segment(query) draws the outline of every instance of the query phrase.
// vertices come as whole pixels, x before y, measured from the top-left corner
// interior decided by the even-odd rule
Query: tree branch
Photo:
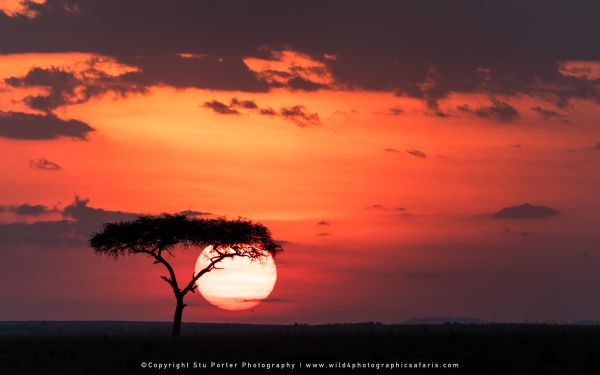
[[[216,264],[220,262],[226,258],[232,258],[240,255],[236,253],[227,253],[217,252],[219,255],[215,257],[211,258],[211,263],[203,269],[198,272],[197,274],[193,274],[192,278],[185,288],[181,291],[182,297],[190,291],[192,291],[196,288],[195,284],[200,277],[210,271],[216,268]]]
[[[159,263],[163,264],[169,273],[169,277],[161,276],[161,278],[167,282],[172,287],[174,294],[175,292],[176,297],[183,296],[177,282],[176,277],[174,270],[170,264],[160,255],[160,249],[157,253],[147,250],[140,251],[149,255],[155,259],[155,263]]]

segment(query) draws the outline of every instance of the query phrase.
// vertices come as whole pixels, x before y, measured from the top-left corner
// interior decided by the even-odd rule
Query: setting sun
[[[220,266],[197,281],[198,289],[206,300],[219,308],[229,310],[242,310],[251,308],[257,305],[267,298],[273,289],[277,278],[277,272],[273,257],[269,255],[264,261],[253,261],[248,258],[242,257],[229,258],[221,262]],[[197,260],[194,273],[197,273],[209,264],[208,255],[212,250],[212,246],[207,246]]]

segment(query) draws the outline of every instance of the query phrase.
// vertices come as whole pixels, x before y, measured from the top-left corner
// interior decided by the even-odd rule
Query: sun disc
[[[251,308],[257,305],[269,296],[273,289],[277,278],[276,266],[272,256],[268,255],[263,261],[253,261],[244,257],[227,258],[217,264],[217,268],[203,275],[196,283],[201,294],[208,302],[220,308],[228,310],[242,310]],[[212,246],[207,246],[198,257],[195,267],[195,274],[210,264],[208,257],[212,250]]]

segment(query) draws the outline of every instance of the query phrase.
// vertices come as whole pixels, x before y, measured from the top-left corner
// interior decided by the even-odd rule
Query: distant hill
[[[403,329],[406,325],[440,325],[446,323],[475,324],[483,324],[488,322],[476,319],[461,317],[436,317],[412,319],[402,324],[383,324],[379,322],[343,323],[311,325],[298,323],[291,325],[259,324],[203,323],[183,323],[181,333],[191,335],[213,335],[226,336],[244,334],[287,334],[310,333],[320,334],[343,333],[349,333],[390,332]],[[171,331],[171,322],[103,321],[0,321],[0,336],[67,336],[90,335],[124,336],[149,335],[169,336]]]
[[[0,336],[7,335],[23,335],[27,336],[44,335],[58,335],[62,336],[81,335],[170,335],[172,322],[132,321],[5,321],[0,323]],[[270,332],[280,326],[274,325],[245,324],[211,323],[183,323],[183,332],[190,334],[202,333],[223,335],[259,332]]]
[[[587,320],[583,321],[578,321],[573,324],[577,325],[590,326],[595,326],[600,325],[600,320]]]
[[[489,324],[490,322],[475,318],[465,317],[452,317],[442,316],[440,317],[433,317],[415,318],[404,321],[403,324],[415,325],[424,324],[430,325],[433,324],[444,324],[448,323],[469,324]]]
[[[414,330],[421,330],[420,325],[439,326],[441,330],[445,324],[460,325],[465,329],[487,329],[504,330],[517,329],[521,330],[534,329],[539,326],[571,327],[600,326],[600,321],[593,320],[573,322],[569,324],[552,322],[524,323],[496,323],[475,318],[465,317],[441,316],[437,317],[423,317],[406,320],[401,324],[383,324],[379,322],[347,323],[324,324],[314,325],[297,323],[292,325],[216,323],[182,323],[182,333],[190,336],[203,335],[228,337],[239,335],[270,334],[280,335],[295,334],[370,334],[375,332],[384,333],[404,332]],[[171,322],[101,321],[0,321],[0,337],[15,336],[99,336],[171,336]]]

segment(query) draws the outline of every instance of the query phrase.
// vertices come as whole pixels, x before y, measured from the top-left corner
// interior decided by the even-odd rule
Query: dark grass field
[[[0,374],[165,374],[240,373],[359,373],[368,372],[421,374],[428,373],[509,374],[600,374],[600,326],[590,326],[489,324],[485,325],[446,324],[442,325],[391,325],[369,324],[308,326],[301,325],[289,326],[206,324],[186,324],[183,328],[183,335],[176,339],[169,337],[169,324],[153,323],[82,322],[21,323],[0,323]],[[243,362],[265,366],[269,364],[294,364],[294,370],[277,368],[242,369]],[[157,364],[187,364],[188,368],[175,369],[141,368],[142,362]],[[395,369],[344,369],[340,366],[360,366],[395,365]],[[217,368],[210,365],[214,363],[237,364],[237,368]],[[325,367],[318,369],[307,369],[309,363],[323,363]],[[443,364],[459,364],[459,369],[442,368]],[[421,368],[409,368],[420,364]],[[330,364],[338,367],[329,369]]]

